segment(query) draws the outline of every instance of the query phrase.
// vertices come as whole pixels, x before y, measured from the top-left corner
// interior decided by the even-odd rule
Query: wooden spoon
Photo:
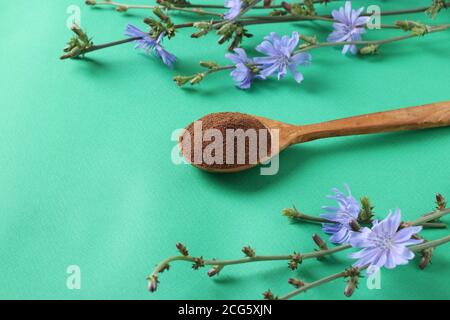
[[[270,153],[270,156],[264,159],[260,159],[258,163],[254,164],[244,164],[222,168],[212,167],[205,164],[192,164],[201,169],[213,172],[231,173],[249,169],[269,159],[290,146],[296,144],[324,138],[375,133],[422,129],[447,126],[450,126],[450,101],[447,101],[414,107],[404,108],[400,109],[357,116],[336,120],[315,124],[303,125],[297,126],[257,116],[235,113],[232,114],[248,119],[257,120],[261,123],[268,129],[279,129],[279,148]],[[228,124],[232,129],[236,127],[235,123]],[[183,153],[182,142],[180,137],[180,147]],[[192,161],[185,156],[189,163]],[[209,115],[201,118],[206,119]]]

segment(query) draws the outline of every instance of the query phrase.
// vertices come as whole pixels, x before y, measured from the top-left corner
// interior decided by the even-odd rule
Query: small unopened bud
[[[344,290],[344,295],[347,297],[351,297],[354,292],[357,289],[360,275],[360,273],[359,269],[354,267],[349,267],[351,268],[346,269],[345,274],[346,279],[348,277],[349,279],[346,287]]]
[[[207,34],[208,34],[209,30],[207,29],[201,29],[201,30],[192,34],[191,33],[191,38],[199,38]]]
[[[187,249],[183,244],[179,243],[178,244],[177,242],[176,247],[180,253],[184,256],[189,256],[189,253]]]
[[[215,267],[209,270],[207,274],[208,274],[209,277],[214,277],[212,276],[218,275],[222,268],[218,266]]]
[[[359,50],[359,54],[364,55],[373,55],[378,53],[379,45],[371,44],[365,46],[360,49]]]
[[[371,223],[374,215],[373,212],[374,207],[372,205],[368,197],[365,196],[360,199],[361,204],[361,208],[360,212],[358,216],[358,220],[360,223],[369,224]]]
[[[317,43],[317,37],[315,36],[310,36],[300,35],[300,39],[307,43],[309,45],[316,45]]]
[[[436,199],[437,209],[440,210],[444,210],[446,208],[447,204],[447,202],[445,198],[439,193],[437,194],[436,195]]]
[[[281,4],[281,5],[286,11],[290,13],[292,10],[292,6],[288,3],[284,1]]]
[[[86,0],[85,3],[87,5],[91,5],[92,6],[96,5],[96,1],[94,0]]]
[[[152,275],[148,280],[148,289],[150,292],[154,292],[157,290],[158,282],[159,284],[158,277],[156,275]]]
[[[282,214],[287,217],[291,219],[296,219],[299,215],[298,211],[294,208],[286,208],[282,210]]]
[[[271,3],[272,0],[264,0],[264,3],[263,4],[265,8],[270,7]]]
[[[205,68],[212,69],[217,69],[219,66],[216,62],[212,61],[201,61],[200,63],[200,67],[201,66]]]
[[[430,248],[422,251],[422,256],[421,260],[419,264],[420,269],[424,269],[430,264],[431,264],[433,249],[434,248]]]
[[[255,257],[256,253],[254,249],[253,250],[250,246],[246,246],[242,248],[242,251],[245,255],[246,256],[250,258]]]
[[[288,264],[288,268],[292,270],[293,271],[297,269],[300,263],[301,264],[303,260],[303,259],[302,255],[299,253],[295,253],[295,251],[293,255],[291,255],[291,259],[289,263]]]
[[[200,257],[198,258],[194,258],[194,262],[192,266],[192,269],[197,270],[205,266],[205,264],[203,258],[204,257]]]
[[[315,234],[313,234],[312,238],[313,240],[321,250],[328,250],[328,247],[325,242],[319,235]]]
[[[302,281],[294,278],[289,278],[288,281],[288,283],[292,285],[297,288],[300,288],[304,286],[306,284]]]
[[[169,17],[158,7],[157,7],[153,9],[153,13],[164,22],[169,20]]]
[[[209,29],[211,27],[211,23],[209,22],[201,21],[200,22],[196,22],[192,25],[196,28],[199,29]]]
[[[119,5],[116,7],[116,11],[121,12],[126,12],[128,11],[128,7],[124,5]]]
[[[356,220],[352,220],[349,224],[351,229],[352,229],[352,231],[356,232],[360,231],[361,227],[357,221]]]
[[[189,81],[191,85],[197,84],[199,83],[205,78],[206,74],[207,73],[199,73],[197,74]]]
[[[352,277],[348,282],[346,287],[344,290],[344,295],[347,297],[351,297],[356,289],[357,289],[358,281],[358,277]]]
[[[263,296],[265,300],[275,300],[278,298],[271,292],[270,288],[269,290],[263,293]]]
[[[189,82],[193,77],[191,76],[175,76],[173,79],[176,83],[178,86],[182,86]]]

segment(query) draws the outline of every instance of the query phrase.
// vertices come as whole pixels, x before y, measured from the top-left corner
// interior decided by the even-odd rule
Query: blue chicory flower
[[[333,243],[338,244],[346,243],[348,242],[353,231],[350,225],[351,221],[356,221],[361,210],[359,202],[352,196],[351,191],[348,185],[344,184],[346,190],[348,195],[344,194],[336,188],[331,190],[336,194],[334,195],[326,197],[338,201],[338,207],[323,206],[322,208],[328,213],[324,214],[321,214],[321,217],[335,223],[323,223],[323,230],[324,232],[331,235],[329,240]]]
[[[241,0],[226,0],[225,3],[225,7],[230,9],[224,15],[224,19],[228,20],[232,20],[237,17],[240,13],[243,7],[243,4]]]
[[[238,87],[242,89],[250,89],[253,79],[263,79],[263,77],[250,69],[249,65],[254,64],[253,59],[249,58],[246,53],[244,49],[240,48],[235,48],[234,50],[235,54],[230,53],[225,55],[226,58],[230,60],[235,64],[235,68],[230,74],[233,79]]]
[[[413,258],[414,254],[407,246],[418,244],[424,241],[417,239],[412,239],[413,235],[421,231],[422,227],[407,227],[399,230],[401,222],[401,213],[400,209],[396,209],[394,214],[391,210],[388,216],[380,222],[374,221],[372,229],[366,227],[361,229],[361,232],[353,232],[349,243],[354,247],[363,249],[357,253],[349,254],[351,258],[360,259],[353,265],[356,267],[363,267],[369,265],[367,272],[369,274],[376,272],[382,267],[390,269],[394,268],[398,265],[403,265]]]
[[[273,32],[264,38],[264,41],[256,47],[257,51],[267,56],[263,57],[258,57],[254,59],[255,63],[260,64],[261,74],[263,77],[267,77],[276,72],[277,74],[278,80],[284,77],[288,68],[298,83],[300,83],[303,79],[303,74],[297,71],[297,65],[309,65],[311,62],[311,55],[308,53],[301,53],[293,54],[294,51],[299,41],[299,35],[297,32],[293,32],[291,37],[287,36],[280,37],[277,33]]]
[[[172,67],[174,62],[176,61],[176,57],[164,49],[161,45],[163,39],[165,35],[164,32],[160,34],[157,39],[152,38],[149,34],[142,31],[136,27],[128,23],[126,30],[125,35],[131,37],[139,37],[141,38],[135,41],[136,44],[135,49],[143,49],[147,53],[153,51],[155,55],[161,59],[166,66]]]
[[[362,38],[362,34],[366,32],[364,27],[371,18],[366,16],[361,16],[361,14],[364,9],[363,7],[357,10],[352,9],[351,1],[347,1],[345,4],[345,7],[342,7],[338,10],[332,10],[332,16],[336,22],[333,24],[334,30],[328,37],[328,42],[341,42],[360,41]],[[349,51],[353,54],[357,54],[357,49],[356,45],[344,45],[342,52],[344,55]]]

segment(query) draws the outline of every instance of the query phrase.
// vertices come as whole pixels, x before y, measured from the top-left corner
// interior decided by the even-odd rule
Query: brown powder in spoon
[[[205,169],[233,169],[251,164],[255,164],[256,159],[258,164],[264,158],[271,153],[271,136],[269,131],[259,120],[252,116],[240,113],[232,112],[225,112],[223,113],[214,113],[207,115],[188,126],[185,132],[180,138],[180,145],[182,153],[188,162]],[[217,129],[216,133],[220,133],[223,139],[216,141],[215,137],[205,135],[211,129]],[[223,161],[215,161],[212,163],[204,157],[205,152],[213,157],[217,156]],[[196,149],[202,151],[197,153],[197,159],[196,157],[194,141],[199,141],[201,146]],[[221,146],[222,150],[222,154],[216,152],[219,148],[211,148],[214,142]],[[194,124],[201,125],[201,131],[196,131]],[[202,140],[196,140],[195,136],[201,136]],[[199,153],[202,153],[202,159],[198,158]],[[241,154],[243,150],[245,154]]]

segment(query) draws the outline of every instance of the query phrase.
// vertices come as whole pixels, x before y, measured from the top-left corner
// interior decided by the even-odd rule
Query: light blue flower
[[[361,210],[359,202],[352,196],[351,191],[348,185],[344,184],[346,190],[348,195],[344,194],[336,188],[331,190],[336,194],[334,195],[326,197],[337,201],[338,205],[337,207],[323,206],[322,208],[328,213],[324,214],[321,214],[321,217],[335,223],[323,223],[323,230],[324,232],[331,235],[329,240],[333,243],[338,244],[347,243],[353,231],[350,225],[351,221],[356,221]]]
[[[241,0],[226,0],[225,3],[225,7],[230,9],[224,14],[224,19],[228,20],[232,20],[237,17],[240,13],[243,7],[243,4]]]
[[[338,10],[332,10],[332,16],[336,22],[333,23],[334,31],[329,35],[327,40],[330,42],[343,42],[360,41],[362,38],[362,34],[366,32],[364,27],[371,18],[367,16],[361,16],[361,14],[364,9],[363,7],[357,10],[352,9],[351,1],[347,1],[345,4],[345,7],[342,7]],[[349,51],[353,54],[357,54],[357,49],[356,45],[344,45],[342,52],[344,55]]]
[[[235,82],[238,87],[242,89],[249,89],[253,80],[257,78],[259,79],[263,79],[263,77],[259,75],[250,69],[249,65],[255,64],[254,63],[253,59],[249,58],[246,53],[244,49],[240,48],[235,48],[234,50],[235,54],[229,53],[224,56],[235,64],[235,69],[231,72],[231,76]]]
[[[401,222],[401,213],[400,209],[396,209],[394,214],[391,210],[388,216],[380,222],[374,221],[372,229],[366,228],[361,229],[361,232],[354,232],[350,238],[350,244],[356,248],[362,248],[362,250],[356,253],[350,254],[351,258],[359,259],[353,266],[360,267],[369,266],[366,273],[371,274],[378,271],[382,266],[390,269],[394,268],[398,265],[403,265],[413,258],[414,254],[407,246],[418,244],[424,240],[412,239],[412,236],[421,231],[423,227],[407,227],[399,230]]]
[[[264,38],[264,41],[256,47],[257,52],[264,53],[265,57],[257,57],[253,60],[260,66],[261,72],[260,72],[263,77],[267,77],[276,72],[279,80],[287,74],[287,70],[288,68],[296,80],[299,84],[303,79],[303,74],[297,71],[297,65],[309,65],[311,62],[311,55],[308,53],[299,53],[295,54],[293,53],[299,41],[299,35],[297,32],[293,32],[291,37],[287,36],[280,37],[277,33],[273,32]]]
[[[134,41],[136,42],[135,48],[144,50],[146,53],[150,53],[150,51],[153,51],[155,55],[161,59],[166,66],[172,67],[174,62],[176,61],[176,57],[164,49],[161,44],[165,34],[161,33],[157,39],[152,38],[149,34],[142,31],[136,27],[128,23],[126,30],[125,35],[130,37],[141,38]]]

